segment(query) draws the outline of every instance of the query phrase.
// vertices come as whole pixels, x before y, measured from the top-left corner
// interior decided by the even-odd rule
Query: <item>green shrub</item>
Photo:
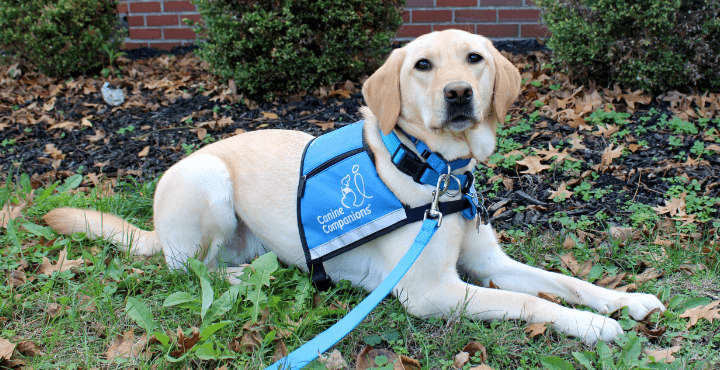
[[[118,33],[119,21],[115,12],[117,1],[111,0],[0,0],[0,50],[38,69],[43,73],[54,76],[64,76],[97,69],[107,58],[107,53],[102,49],[105,44],[117,49],[121,43]],[[110,40],[114,35],[116,40]]]
[[[403,0],[263,0],[259,1],[237,0],[194,0],[205,24],[198,25],[198,32],[206,39],[198,52],[201,57],[210,63],[212,72],[225,79],[233,79],[239,89],[249,94],[286,93],[309,89],[351,78],[355,79],[373,70],[381,64],[382,58],[389,49],[392,37],[402,21],[401,16]]]
[[[687,90],[691,88],[703,89],[720,87],[720,20],[717,15],[720,8],[720,0],[535,0],[536,4],[543,10],[543,18],[552,34],[546,45],[553,50],[555,58],[581,79],[592,79],[607,85],[618,84],[627,88],[641,88],[650,92],[658,92],[671,89]]]

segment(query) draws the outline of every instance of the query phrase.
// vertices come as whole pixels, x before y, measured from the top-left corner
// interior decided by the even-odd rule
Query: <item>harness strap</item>
[[[396,167],[406,174],[412,177],[416,182],[427,185],[435,185],[440,175],[448,172],[448,168],[452,168],[456,169],[465,167],[470,163],[471,159],[459,159],[449,162],[444,159],[439,155],[431,151],[425,143],[410,135],[404,134],[410,139],[421,154],[422,159],[401,142],[395,131],[391,131],[388,135],[382,135],[382,139],[391,154],[391,158]],[[472,182],[472,175],[469,171],[464,174],[455,176],[460,179],[463,189],[459,190],[467,190],[468,184]],[[452,182],[449,190],[458,190],[458,185]]]
[[[355,307],[344,317],[328,329],[280,360],[264,370],[274,370],[278,369],[289,370],[300,369],[308,364],[320,354],[325,352],[353,330],[392,290],[409,269],[427,245],[437,229],[437,220],[429,218],[422,224],[420,232],[407,252],[389,274],[372,293]]]

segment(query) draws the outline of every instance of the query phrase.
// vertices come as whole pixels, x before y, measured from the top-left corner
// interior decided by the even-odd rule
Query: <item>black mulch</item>
[[[63,85],[62,81],[28,73],[19,84],[5,78],[0,85],[0,170],[28,173],[36,184],[52,182],[76,173],[104,175],[109,178],[127,174],[148,179],[157,178],[170,166],[203,145],[245,131],[272,128],[300,130],[316,135],[360,120],[358,110],[363,104],[359,83],[342,83],[303,95],[288,96],[269,101],[244,99],[232,94],[231,88],[208,74],[191,54],[195,46],[175,48],[169,53],[153,49],[132,49],[121,62],[123,78],[79,77]],[[700,179],[707,195],[720,197],[718,155],[706,156],[707,165],[688,167],[674,165],[681,151],[688,152],[699,135],[683,135],[684,144],[676,149],[667,145],[669,130],[656,130],[634,139],[646,141],[648,148],[622,157],[626,177],[607,172],[591,180],[594,189],[607,189],[602,197],[583,200],[573,198],[561,203],[553,202],[549,194],[563,181],[571,182],[600,161],[608,140],[602,136],[584,135],[585,149],[574,152],[574,158],[585,160],[576,172],[545,171],[540,174],[522,174],[523,167],[507,169],[498,167],[493,172],[513,181],[509,190],[504,187],[483,190],[497,227],[504,229],[523,224],[554,228],[551,218],[563,210],[570,218],[593,217],[600,213],[628,218],[623,206],[629,200],[653,206],[664,205],[663,194],[672,184],[666,179],[686,173],[690,179]],[[510,136],[516,143],[530,143],[533,148],[570,147],[568,136],[578,130],[544,116],[539,122],[544,128]],[[633,129],[652,107],[655,111],[650,120],[657,120],[664,114],[672,116],[667,102],[654,100],[648,105],[641,105],[624,128]],[[125,90],[127,102],[119,107],[110,107],[102,99],[100,88],[105,80]],[[535,41],[495,43],[499,49],[533,58],[532,52],[547,50]],[[519,102],[512,113],[528,118]],[[548,93],[548,88],[541,88],[539,93]]]

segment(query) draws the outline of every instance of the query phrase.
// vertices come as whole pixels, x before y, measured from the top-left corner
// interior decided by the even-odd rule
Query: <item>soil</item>
[[[346,81],[310,92],[280,97],[270,101],[238,95],[232,86],[207,73],[207,66],[193,55],[194,46],[184,46],[167,52],[148,48],[129,50],[109,76],[81,76],[71,80],[54,79],[29,72],[16,79],[8,78],[9,68],[0,66],[0,169],[30,175],[36,187],[79,173],[93,178],[131,176],[153,180],[172,165],[203,145],[247,131],[272,128],[304,131],[316,136],[361,119],[358,110],[363,104],[359,81]],[[549,51],[536,41],[498,41],[495,46],[508,53],[527,78],[542,79],[540,86],[524,84],[523,95],[511,111],[513,117],[507,128],[531,120],[531,129],[507,136],[523,148],[534,148],[518,158],[549,148],[569,149],[572,136],[579,137],[585,148],[570,150],[568,159],[580,163],[570,170],[560,165],[535,173],[521,165],[505,167],[490,163],[482,166],[481,187],[496,226],[501,229],[527,225],[549,228],[563,227],[558,217],[566,216],[577,221],[602,215],[612,223],[625,224],[632,212],[627,210],[626,202],[640,203],[654,207],[663,206],[669,199],[663,196],[679,177],[699,182],[702,189],[697,193],[711,200],[720,195],[719,155],[711,151],[684,164],[695,142],[705,140],[702,133],[678,134],[664,127],[642,133],[644,128],[677,115],[679,103],[656,97],[633,105],[628,98],[609,100],[610,90],[592,86],[581,87],[583,99],[603,90],[603,108],[610,101],[615,109],[632,112],[622,128],[629,133],[609,144],[612,137],[594,131],[599,127],[575,126],[552,111],[543,111],[536,101],[548,103],[572,92],[574,87],[563,74],[549,72],[544,65],[549,59]],[[124,92],[126,102],[114,108],[103,101],[101,87],[105,81]],[[626,151],[622,157],[603,165],[604,154],[609,146],[637,144],[639,149]],[[576,195],[564,201],[557,201],[552,196],[561,184],[566,184]],[[591,186],[590,195],[581,197],[576,187],[585,182]],[[718,119],[707,123],[705,129],[718,129]],[[714,210],[700,225],[720,217]],[[670,135],[677,145],[669,146]],[[548,158],[543,160],[549,166],[553,160]],[[583,113],[587,122],[590,111]]]

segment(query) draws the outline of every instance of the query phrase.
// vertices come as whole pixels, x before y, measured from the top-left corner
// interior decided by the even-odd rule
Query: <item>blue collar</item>
[[[427,185],[436,186],[440,174],[448,173],[448,169],[454,170],[465,167],[470,163],[471,159],[459,159],[449,162],[436,153],[432,152],[424,142],[403,132],[413,143],[417,151],[421,153],[420,158],[402,143],[394,130],[387,135],[382,135],[382,139],[385,145],[391,154],[392,161],[400,171],[412,177],[415,182]],[[469,171],[462,175],[456,175],[460,180],[463,193],[467,193],[472,185],[473,174]],[[457,190],[457,183],[451,182],[451,190]]]

